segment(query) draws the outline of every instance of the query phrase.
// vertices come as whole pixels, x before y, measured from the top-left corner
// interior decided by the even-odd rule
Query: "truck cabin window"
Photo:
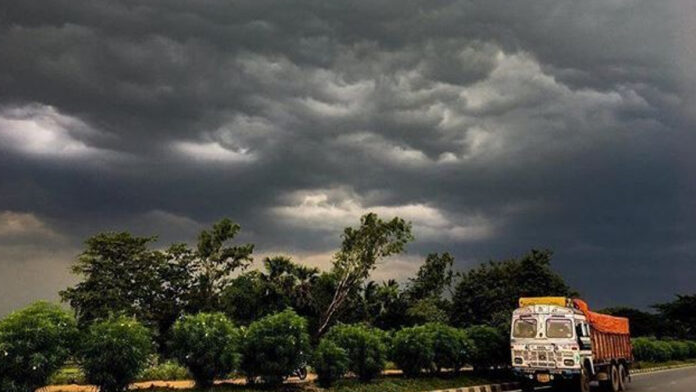
[[[573,338],[572,324],[570,320],[558,319],[548,319],[546,326],[546,336],[549,338]]]
[[[513,333],[513,337],[518,338],[535,338],[537,331],[537,321],[534,319],[520,319],[515,321],[514,326]]]

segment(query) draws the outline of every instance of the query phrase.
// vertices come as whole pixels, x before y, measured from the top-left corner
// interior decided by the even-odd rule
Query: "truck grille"
[[[528,366],[537,367],[543,367],[547,368],[551,367],[555,367],[563,361],[563,356],[562,352],[555,351],[535,351],[527,350],[521,351],[521,350],[514,353],[515,357],[519,357],[523,358],[525,362]]]

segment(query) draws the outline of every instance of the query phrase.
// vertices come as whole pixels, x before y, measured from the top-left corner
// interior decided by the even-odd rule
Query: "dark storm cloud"
[[[128,229],[141,234],[160,234],[161,242],[191,239],[200,228],[225,215],[243,224],[245,240],[255,241],[263,252],[287,251],[316,261],[337,245],[339,229],[369,210],[413,220],[418,238],[408,258],[379,275],[404,276],[424,252],[452,250],[462,268],[486,259],[513,256],[537,245],[556,249],[556,266],[588,299],[603,305],[623,303],[641,306],[669,298],[673,292],[694,292],[696,242],[693,173],[695,79],[690,71],[696,66],[692,21],[696,11],[687,1],[381,1],[324,2],[320,1],[28,1],[3,1],[0,11],[0,211],[7,211],[0,230],[0,278],[23,282],[1,312],[37,297],[48,297],[70,281],[65,266],[86,236],[103,229]],[[20,234],[3,231],[12,217],[29,226]],[[40,265],[53,272],[40,279],[29,273]]]

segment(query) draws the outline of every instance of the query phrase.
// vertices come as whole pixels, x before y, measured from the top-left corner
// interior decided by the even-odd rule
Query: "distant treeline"
[[[254,245],[235,243],[240,226],[225,218],[199,234],[194,247],[178,242],[163,250],[154,248],[155,237],[138,237],[126,232],[100,233],[86,240],[85,248],[71,268],[82,280],[59,294],[74,309],[74,317],[43,303],[11,315],[0,322],[0,354],[10,359],[0,360],[0,385],[4,391],[25,391],[39,385],[71,355],[79,360],[88,377],[107,391],[121,390],[138,374],[150,349],[154,348],[161,358],[176,358],[203,385],[233,369],[242,369],[252,381],[257,375],[268,382],[279,382],[305,360],[312,360],[323,381],[330,382],[349,370],[367,379],[377,375],[388,354],[407,374],[416,375],[422,369],[438,372],[442,367],[469,363],[481,367],[506,363],[510,316],[521,296],[573,296],[577,295],[551,267],[552,252],[534,249],[518,258],[489,262],[463,272],[453,271],[454,257],[448,253],[430,253],[416,273],[402,284],[394,280],[378,283],[369,279],[378,262],[403,252],[413,239],[410,223],[398,217],[387,221],[371,213],[362,217],[358,226],[345,228],[330,268],[322,272],[282,255],[264,258],[262,269],[252,269]],[[605,312],[631,318],[633,335],[694,340],[696,296],[678,296],[674,302],[656,305],[654,314],[630,308],[611,308]],[[265,369],[268,359],[258,363],[252,358],[281,355],[280,350],[287,350],[284,366]],[[447,359],[435,357],[447,347],[456,348]],[[121,382],[110,386],[116,371]],[[365,355],[366,349],[376,355],[374,361]],[[366,370],[364,360],[377,365]],[[19,385],[15,380],[29,380]],[[651,341],[644,346],[654,348]]]

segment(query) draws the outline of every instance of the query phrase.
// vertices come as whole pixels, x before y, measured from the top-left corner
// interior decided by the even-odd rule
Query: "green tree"
[[[416,277],[409,279],[409,284],[406,293],[412,301],[416,301],[428,298],[440,298],[445,290],[449,289],[452,282],[453,276],[452,268],[454,261],[454,257],[448,253],[439,254],[432,253],[427,256],[425,261],[418,271]]]
[[[341,249],[334,255],[333,268],[332,272],[338,280],[331,300],[321,315],[317,335],[323,334],[334,320],[336,315],[344,305],[350,293],[361,286],[375,268],[378,261],[386,257],[403,252],[406,244],[413,239],[411,232],[411,225],[402,219],[397,217],[385,222],[372,212],[362,216],[360,227],[356,228],[347,227],[343,232]]]
[[[45,385],[49,376],[60,368],[68,358],[73,348],[77,338],[77,330],[75,320],[58,306],[43,302],[38,302],[20,311],[12,313],[0,322],[0,389],[4,391],[32,392],[37,388]]]
[[[264,317],[252,323],[246,331],[243,337],[243,359],[240,366],[252,383],[257,377],[261,377],[267,384],[276,385],[282,383],[283,379],[289,375],[308,360],[310,347],[306,320],[289,309],[282,312]]]
[[[240,340],[239,331],[235,328],[233,323],[221,313],[200,313],[196,315],[188,315],[182,318],[175,323],[172,330],[172,346],[174,355],[180,363],[186,366],[194,378],[198,388],[208,388],[213,385],[215,378],[225,376],[235,369],[240,359]]]
[[[102,392],[122,392],[127,390],[129,385],[144,368],[152,347],[151,336],[149,330],[134,319],[122,316],[97,322],[89,326],[86,334],[81,337],[80,347],[78,357],[81,366],[89,383],[97,385]]]
[[[385,337],[383,331],[358,324],[348,325],[342,323],[331,328],[326,335],[324,339],[332,342],[345,351],[348,357],[348,366],[349,370],[358,376],[361,381],[369,381],[379,375],[386,365],[387,348],[385,344]]]
[[[561,276],[553,271],[550,266],[552,253],[548,251],[533,250],[520,258],[488,263],[472,269],[460,275],[454,291],[451,319],[456,326],[467,326],[483,324],[501,326],[505,330],[505,323],[509,321],[511,312],[516,308],[520,297],[531,296],[571,296],[575,294],[570,289]]]
[[[156,328],[161,333],[167,330],[178,316],[187,292],[188,273],[185,267],[169,259],[165,253],[149,249],[149,245],[155,241],[155,237],[137,237],[126,232],[97,234],[86,241],[86,248],[72,267],[72,272],[84,278],[78,284],[60,292],[61,298],[70,304],[75,311],[79,323],[84,326],[95,320],[103,320],[114,314],[123,314],[135,317],[152,328]]]
[[[654,305],[653,307],[658,310],[660,319],[669,320],[669,323],[665,323],[663,333],[667,336],[683,339],[696,339],[696,295],[677,295],[677,299],[671,302]]]
[[[204,311],[215,311],[221,308],[220,300],[221,294],[227,287],[233,278],[232,274],[235,270],[248,267],[253,261],[252,255],[254,247],[253,243],[234,246],[230,244],[242,228],[237,224],[233,223],[230,219],[225,218],[214,224],[210,230],[204,230],[199,234],[197,246],[195,251],[188,251],[185,258],[188,269],[192,277],[191,294],[189,301],[189,310],[193,313]]]
[[[294,263],[290,258],[283,256],[277,256],[264,259],[264,271],[257,270],[246,272],[232,280],[222,295],[222,307],[228,315],[238,322],[245,325],[264,316],[282,311],[286,308],[291,307],[303,317],[313,317],[316,313],[312,291],[315,283],[318,278],[319,270]]]

